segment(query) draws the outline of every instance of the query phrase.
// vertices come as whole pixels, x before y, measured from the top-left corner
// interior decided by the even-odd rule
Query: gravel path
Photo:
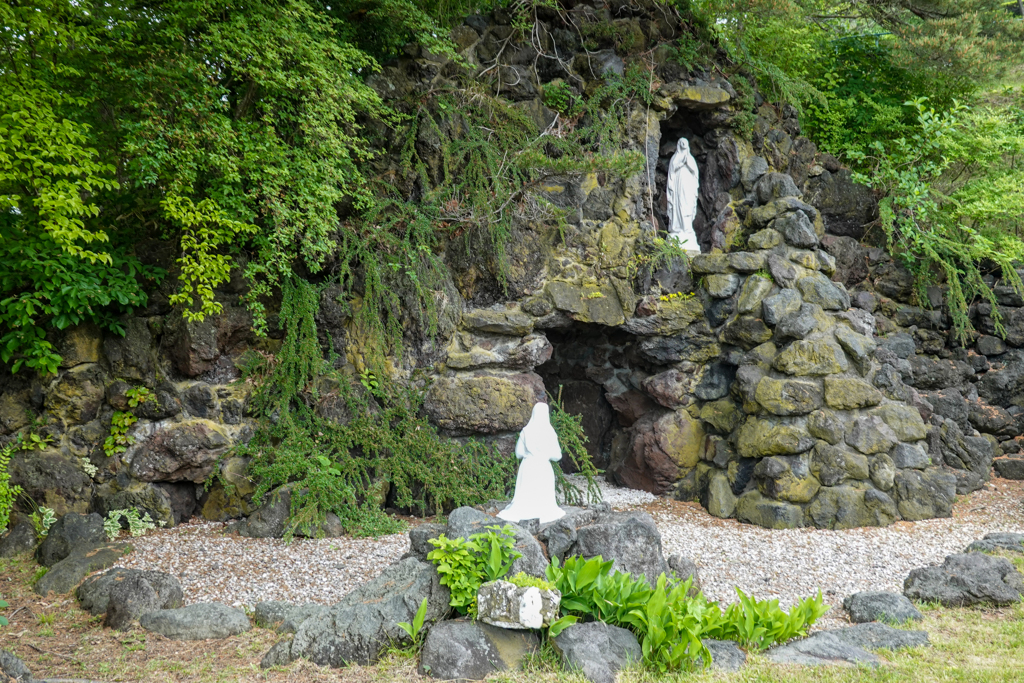
[[[734,585],[759,598],[777,598],[784,607],[821,589],[826,602],[840,608],[844,596],[860,590],[902,590],[902,582],[912,568],[940,562],[949,554],[962,551],[969,542],[993,531],[1024,531],[1024,483],[996,479],[983,490],[963,498],[955,505],[953,518],[899,524],[888,527],[833,531],[812,529],[769,530],[711,517],[696,504],[654,498],[648,493],[602,485],[603,496],[617,509],[645,509],[654,517],[662,534],[665,555],[679,553],[697,563],[706,596],[726,603],[735,600]],[[374,577],[406,551],[409,542],[404,534],[372,539],[298,539],[289,544],[277,539],[249,539],[223,534],[224,524],[203,522],[150,532],[146,537],[132,540],[135,550],[118,566],[161,570],[180,577],[187,603],[214,601],[240,606],[267,600],[332,604],[361,582]],[[819,627],[832,628],[843,619],[839,608],[819,622]]]

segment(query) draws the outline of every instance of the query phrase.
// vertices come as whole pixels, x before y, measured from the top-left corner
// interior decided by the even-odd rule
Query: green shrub
[[[448,539],[444,534],[429,541],[435,548],[426,555],[436,566],[442,584],[451,590],[451,606],[461,614],[475,614],[477,593],[483,583],[496,580],[506,575],[514,561],[522,555],[514,549],[515,537],[511,525],[500,528],[495,525],[485,532],[474,534],[467,538]]]
[[[808,628],[830,608],[823,604],[820,590],[816,597],[800,599],[788,614],[780,608],[778,600],[755,601],[737,587],[738,601],[727,608],[719,625],[706,631],[709,638],[734,640],[744,647],[756,650],[764,650],[777,643],[783,643],[793,638],[806,636]]]
[[[7,528],[10,518],[10,514],[17,497],[23,492],[20,486],[10,484],[10,476],[8,469],[10,459],[16,449],[9,445],[0,447],[0,531]]]

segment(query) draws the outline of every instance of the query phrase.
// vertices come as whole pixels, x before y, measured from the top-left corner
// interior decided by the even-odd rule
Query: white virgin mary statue
[[[554,521],[566,514],[556,503],[554,474],[551,463],[562,459],[557,436],[550,422],[548,404],[538,403],[533,408],[530,421],[521,432],[515,450],[516,457],[522,460],[518,472],[513,500],[497,517],[513,522],[538,518],[542,524]]]
[[[699,183],[699,173],[696,161],[690,152],[688,141],[684,138],[679,138],[675,152],[670,161],[667,182],[667,204],[669,219],[669,236],[677,241],[682,248],[688,251],[701,251],[692,224],[696,215]]]

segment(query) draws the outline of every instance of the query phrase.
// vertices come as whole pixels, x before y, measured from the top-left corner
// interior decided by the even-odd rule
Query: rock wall
[[[1018,453],[1024,422],[1024,300],[997,288],[1008,331],[1006,341],[996,338],[989,308],[974,311],[981,335],[974,350],[952,347],[940,290],[929,291],[928,309],[915,306],[911,278],[882,251],[857,243],[878,212],[870,191],[852,183],[849,171],[802,136],[794,109],[773,107],[714,73],[688,73],[672,59],[671,41],[683,30],[678,17],[651,4],[614,1],[598,8],[583,3],[562,11],[540,9],[532,40],[519,39],[507,12],[471,16],[451,34],[463,57],[461,65],[412,45],[370,82],[395,109],[407,109],[443,88],[484,88],[528,114],[541,134],[551,134],[558,116],[544,105],[543,88],[558,79],[582,95],[634,63],[653,64],[653,101],[634,101],[620,121],[624,149],[641,152],[645,169],[627,178],[598,173],[548,177],[530,192],[566,212],[566,224],[524,218],[514,225],[504,289],[484,256],[451,249],[445,254],[452,276],[443,292],[440,333],[429,341],[410,333],[403,358],[393,363],[396,380],[419,368],[431,380],[423,410],[451,437],[478,436],[510,451],[535,402],[560,391],[567,409],[582,415],[594,459],[617,483],[700,502],[713,514],[771,527],[881,525],[949,514],[954,493],[975,490],[988,479],[993,453]],[[248,439],[253,429],[235,362],[246,349],[276,350],[284,323],[271,318],[271,338],[257,341],[238,296],[245,288],[238,277],[217,293],[225,313],[203,323],[187,323],[167,304],[169,281],[140,315],[125,317],[123,339],[81,326],[54,338],[66,361],[57,377],[0,374],[0,432],[8,442],[26,429],[50,438],[45,450],[20,451],[11,462],[12,477],[30,496],[60,513],[137,506],[170,525],[195,514],[218,521],[249,514],[252,485],[231,447]],[[665,185],[668,162],[680,136],[688,139],[701,173],[696,229],[705,251],[686,266],[649,271],[641,258],[666,227]],[[351,360],[360,350],[336,287],[325,288],[318,323],[323,339]],[[134,408],[133,445],[111,458],[102,451],[114,411],[128,409],[126,392],[133,386],[148,386],[157,399]],[[375,164],[413,201],[421,190],[386,148]],[[438,161],[443,139],[416,139],[420,156]],[[587,30],[600,22],[615,28],[610,32]],[[998,460],[1008,472],[1024,462]],[[219,474],[209,491],[202,483]]]

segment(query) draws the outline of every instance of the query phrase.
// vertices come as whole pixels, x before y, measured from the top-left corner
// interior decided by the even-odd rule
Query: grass
[[[375,666],[334,670],[302,661],[266,671],[259,669],[260,658],[279,639],[275,631],[259,628],[233,638],[208,641],[174,641],[135,628],[121,633],[103,627],[102,620],[78,609],[72,595],[42,599],[31,592],[30,582],[37,566],[28,558],[0,561],[0,584],[10,605],[4,612],[12,624],[0,630],[0,647],[21,657],[37,678],[84,678],[106,681],[217,683],[265,682],[294,683],[346,682],[366,683],[434,681],[416,674],[416,660],[409,653],[393,651]],[[902,628],[923,628],[930,633],[932,647],[892,653],[878,653],[887,662],[877,669],[828,667],[816,669],[773,665],[757,654],[750,657],[747,667],[738,673],[704,672],[663,676],[636,668],[622,673],[620,683],[659,683],[673,681],[689,683],[998,683],[1024,680],[1024,605],[998,609],[948,609],[935,605],[920,605],[925,621]],[[528,659],[521,671],[498,673],[487,679],[497,683],[586,683],[581,674],[561,670],[554,649],[546,644],[539,653]],[[1024,569],[1024,557],[1018,555],[1011,558],[1018,567]]]

